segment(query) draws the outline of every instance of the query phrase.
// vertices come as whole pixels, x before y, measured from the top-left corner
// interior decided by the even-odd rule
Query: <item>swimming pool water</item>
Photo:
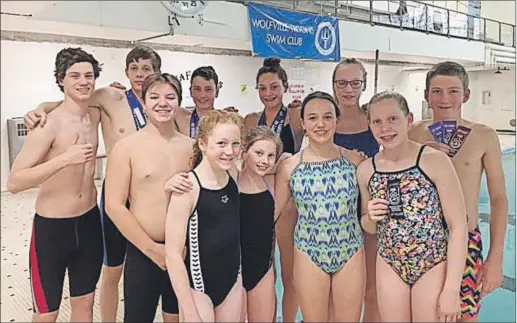
[[[503,169],[505,176],[505,180],[506,190],[509,202],[509,216],[515,217],[516,213],[516,200],[515,202],[516,194],[515,172],[516,158],[515,149],[508,149],[503,151],[503,156],[502,161]],[[489,213],[490,208],[489,203],[489,199],[487,187],[486,182],[486,177],[483,173],[481,184],[480,194],[478,202],[479,204],[479,213]]]
[[[515,148],[503,150],[503,168],[505,175],[506,190],[509,203],[509,222],[505,239],[505,245],[503,265],[503,274],[505,277],[503,281],[504,288],[500,288],[483,298],[482,305],[479,317],[479,322],[516,322],[516,301],[515,284],[516,260],[515,255],[516,236],[515,238],[516,192],[515,173],[516,161]],[[485,175],[483,175],[481,184],[479,202],[479,210],[480,214],[489,214],[490,209],[488,193]],[[490,234],[489,229],[489,225],[486,221],[486,217],[480,216],[480,221],[479,225],[484,244],[483,249],[483,256],[486,257],[489,249]],[[283,289],[281,282],[280,273],[279,253],[277,247],[276,254],[276,261],[277,275],[276,288],[278,303],[278,321],[281,322],[281,304]],[[297,320],[301,321],[301,316],[298,312]]]
[[[505,246],[503,258],[503,288],[500,288],[483,298],[479,321],[482,322],[516,322],[516,296],[515,292],[516,264],[515,252],[516,238],[516,228],[515,224],[516,208],[516,180],[515,176],[516,158],[515,147],[508,149],[503,149],[503,157],[502,161],[505,178],[506,190],[509,206],[508,225],[505,240]],[[489,214],[490,210],[488,191],[486,185],[486,177],[483,175],[479,200],[479,210],[480,214]],[[489,249],[490,234],[489,229],[489,223],[480,220],[480,229],[484,243],[483,257],[486,257]]]

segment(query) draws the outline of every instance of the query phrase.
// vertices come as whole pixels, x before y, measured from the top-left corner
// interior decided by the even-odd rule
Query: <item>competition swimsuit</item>
[[[358,151],[364,153],[368,157],[372,157],[379,152],[379,145],[375,139],[369,127],[367,130],[362,132],[356,133],[347,134],[337,133],[334,134],[334,143],[337,145],[347,149],[352,150]]]
[[[214,307],[219,306],[225,299],[235,284],[240,270],[240,229],[239,198],[238,187],[230,175],[229,180],[225,187],[215,190],[203,188],[194,169],[192,173],[196,179],[200,188],[197,204],[191,216],[189,217],[187,231],[185,264],[189,278],[191,288],[208,295],[212,301]]]
[[[288,113],[288,109],[286,106],[282,105],[280,109],[272,123],[270,127],[276,134],[279,137],[283,144],[283,152],[285,152],[293,154],[298,151],[294,131],[289,124],[285,125],[286,120]],[[256,125],[261,126],[267,126],[266,121],[266,116],[264,110],[260,115]]]
[[[126,255],[127,241],[108,215],[105,206],[105,181],[103,182],[100,201],[100,207],[104,253],[103,264],[109,267],[117,267],[123,265]],[[133,90],[129,89],[125,93],[133,118],[135,125],[137,131],[141,130],[147,123],[147,116]],[[126,201],[126,206],[129,210],[129,201]]]
[[[368,186],[371,198],[387,199],[388,181],[396,181],[400,190],[400,199],[403,211],[403,218],[392,218],[388,217],[383,221],[377,223],[377,245],[379,255],[399,276],[405,282],[412,287],[424,274],[440,263],[447,259],[448,232],[445,223],[437,188],[433,182],[419,166],[420,159],[425,146],[422,146],[417,156],[415,165],[407,169],[393,172],[385,172],[377,170],[375,163],[375,158],[371,158],[374,171],[369,181]]]
[[[247,292],[253,290],[269,271],[273,263],[275,241],[274,198],[269,188],[263,192],[251,194],[240,192],[240,220],[242,267],[243,285]]]
[[[94,292],[101,273],[103,251],[102,246],[102,237],[99,208],[95,205],[92,209],[80,216],[67,218],[47,218],[36,213],[34,217],[32,234],[29,252],[29,266],[33,300],[33,312],[38,313],[49,313],[58,311],[61,303],[63,286],[66,271],[68,271],[70,297],[78,297]]]
[[[328,274],[333,274],[340,270],[363,245],[364,238],[357,214],[359,191],[355,165],[342,155],[337,158],[319,162],[303,162],[303,149],[300,154],[300,161],[291,174],[289,183],[293,198],[299,215],[294,234],[294,243],[296,248],[308,257],[320,268]]]

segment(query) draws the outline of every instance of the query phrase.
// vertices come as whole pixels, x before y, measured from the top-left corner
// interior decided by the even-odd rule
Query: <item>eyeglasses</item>
[[[337,88],[342,89],[346,88],[349,83],[352,89],[358,89],[362,87],[362,84],[365,82],[362,80],[354,80],[350,81],[342,80],[337,80],[333,82],[335,83]]]

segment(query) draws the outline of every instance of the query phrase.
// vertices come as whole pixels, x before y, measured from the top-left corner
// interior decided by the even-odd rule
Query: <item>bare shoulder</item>
[[[196,141],[195,139],[191,138],[190,137],[178,132],[178,141],[181,145],[183,147],[189,149],[193,149],[193,146]]]
[[[346,149],[342,147],[339,147],[340,153],[346,157],[346,159],[347,159],[357,167],[365,158],[359,152],[351,150]]]
[[[423,149],[420,160],[423,161],[437,162],[450,161],[450,158],[445,153],[441,151],[436,149],[432,149],[426,146],[427,147]]]
[[[200,189],[198,181],[192,171],[188,171],[186,179],[192,183],[192,189],[184,193],[179,193],[171,192],[171,202],[174,203],[184,203],[188,201],[188,205],[190,205],[189,216],[191,212],[193,212],[198,198]],[[174,212],[177,214],[181,214],[184,212]]]
[[[178,127],[180,129],[176,129],[180,131],[182,130],[187,131],[188,131],[190,117],[192,114],[192,112],[184,108],[180,107],[178,107],[175,112],[174,121]]]
[[[283,161],[281,163],[278,167],[278,174],[284,174],[291,173],[292,171],[298,164],[300,160],[300,156],[301,152],[299,152],[287,158]]]
[[[192,184],[192,189],[187,193],[190,198],[194,201],[197,201],[200,189],[199,182],[197,178],[192,171],[188,171],[190,172],[187,172],[187,178]]]
[[[178,107],[176,113],[178,117],[190,117],[192,115],[192,111],[188,110],[187,109],[182,107]]]
[[[275,178],[275,174],[267,174],[264,177],[264,181],[269,185],[267,186],[272,187],[272,185],[274,185]]]
[[[256,125],[260,114],[259,112],[254,112],[247,114],[244,119],[244,122],[248,127]]]
[[[410,138],[415,136],[419,136],[419,135],[427,130],[428,126],[432,124],[432,119],[424,119],[426,120],[421,120],[413,123],[411,127],[408,132]]]
[[[259,116],[261,112],[250,112],[252,113],[248,113],[245,117],[245,120],[250,120],[257,119]]]
[[[52,101],[42,102],[37,105],[35,110],[42,110],[46,111],[48,107],[49,108],[54,108],[60,105],[63,101],[62,100],[60,101]]]
[[[496,130],[484,124],[474,122],[465,120],[463,122],[465,126],[471,129],[472,134],[485,136],[483,135],[497,135]]]
[[[112,102],[117,102],[122,101],[125,97],[124,91],[116,88],[110,87],[103,87],[94,91],[90,99],[90,105],[96,106],[100,104],[105,105]]]
[[[478,147],[484,151],[488,150],[495,147],[495,146],[500,147],[499,138],[496,131],[492,128],[484,124],[474,122],[466,120],[463,120],[462,124],[467,127],[471,129],[470,137],[474,138],[475,143],[477,148]]]
[[[363,160],[357,167],[357,176],[360,178],[364,178],[368,176],[369,177],[373,172],[373,166],[372,159],[374,158],[370,158]]]
[[[50,138],[51,137],[55,138],[59,133],[62,128],[62,117],[53,113],[48,113],[47,120],[44,127],[36,126],[32,130],[28,132],[28,136],[34,137],[38,137],[43,136]]]
[[[417,121],[412,124],[411,129],[424,129],[428,127],[428,126],[432,124],[432,119],[425,119],[423,120]]]
[[[184,141],[189,145],[193,145],[196,141],[195,139],[190,137],[183,134],[181,134]]]
[[[117,88],[107,86],[98,89],[94,92],[96,95],[101,96],[119,98],[125,96],[125,91]]]
[[[441,173],[448,164],[452,170],[454,167],[452,162],[448,155],[441,151],[436,149],[432,149],[426,146],[423,151],[419,163],[420,167],[424,169],[426,173],[437,174]]]

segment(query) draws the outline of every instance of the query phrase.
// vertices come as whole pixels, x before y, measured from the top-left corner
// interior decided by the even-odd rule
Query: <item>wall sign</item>
[[[266,57],[274,56],[287,59],[306,59],[322,61],[340,61],[339,29],[338,18],[329,16],[321,16],[290,11],[255,3],[247,3],[252,45],[252,50],[255,56]]]

